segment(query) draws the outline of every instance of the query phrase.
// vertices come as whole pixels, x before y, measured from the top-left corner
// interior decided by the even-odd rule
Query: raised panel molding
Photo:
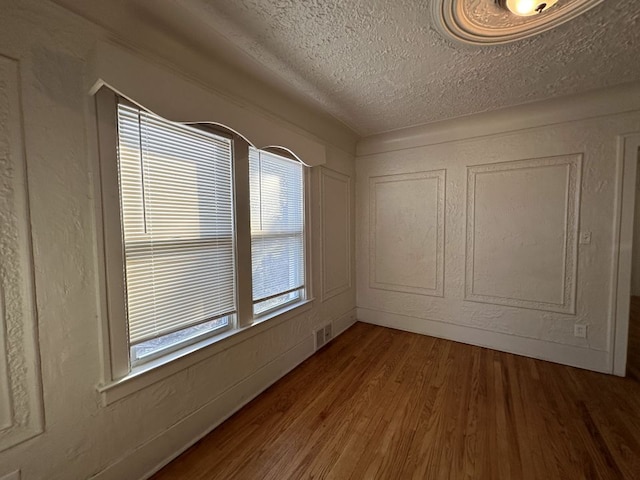
[[[321,236],[322,273],[321,278],[321,300],[325,301],[348,290],[352,287],[351,230],[351,177],[322,166],[320,173]]]
[[[4,306],[4,292],[0,283],[0,432],[5,431],[12,426],[13,422],[12,418],[11,397],[9,394],[9,386],[8,367],[7,363],[8,359],[6,348],[7,343],[6,332],[6,318]]]
[[[37,335],[32,272],[31,242],[26,184],[26,168],[23,147],[23,126],[20,103],[19,66],[17,61],[0,56],[0,226],[0,318],[0,452],[43,432],[43,416]]]
[[[467,167],[467,204],[465,300],[568,314],[576,314],[576,284],[582,153],[561,156],[513,161]]]
[[[439,297],[444,295],[445,182],[446,176],[445,169],[412,173],[377,176],[369,178],[370,245],[369,284],[370,288]]]

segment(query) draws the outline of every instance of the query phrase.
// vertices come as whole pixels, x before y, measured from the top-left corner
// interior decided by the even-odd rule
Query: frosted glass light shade
[[[519,16],[531,16],[540,14],[545,12],[555,4],[558,0],[503,0],[504,6],[512,13]]]

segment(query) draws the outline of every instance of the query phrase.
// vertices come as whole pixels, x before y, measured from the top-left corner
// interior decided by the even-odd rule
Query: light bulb
[[[530,16],[539,14],[547,10],[558,1],[556,0],[549,0],[545,1],[541,0],[503,0],[502,3],[509,11],[518,16]]]
[[[516,0],[514,7],[514,13],[521,15],[529,15],[533,12],[535,12],[536,0]]]

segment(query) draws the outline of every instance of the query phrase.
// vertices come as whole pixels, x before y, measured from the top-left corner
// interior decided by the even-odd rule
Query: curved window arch
[[[302,303],[307,299],[305,190],[308,176],[303,162],[289,150],[277,147],[259,150],[234,131],[218,124],[183,124],[169,121],[138,106],[106,89],[101,89],[96,96],[99,120],[100,158],[110,353],[110,379],[116,381],[170,360],[184,350],[206,346],[233,333]]]
[[[99,42],[92,54],[92,61],[88,62],[87,83],[91,96],[102,89],[106,88],[160,116],[175,122],[206,124],[212,121],[231,129],[257,148],[262,149],[276,145],[287,148],[309,166],[317,166],[326,163],[326,146],[312,134],[283,118],[277,117],[241,99],[191,80],[182,73],[152,62],[134,52],[109,42]]]
[[[260,150],[249,147],[249,165],[251,220],[251,240],[254,314],[261,315],[283,306],[300,300],[304,292],[305,283],[304,278],[305,237],[304,218],[304,177],[302,164],[298,161],[270,151]]]

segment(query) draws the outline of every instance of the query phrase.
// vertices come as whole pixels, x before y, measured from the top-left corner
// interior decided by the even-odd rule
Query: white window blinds
[[[259,314],[302,298],[304,287],[304,199],[303,166],[298,162],[271,153],[250,148],[249,158],[250,168],[251,233],[254,313]]]
[[[191,127],[170,122],[134,107],[122,103],[118,105],[119,174],[124,250],[129,341],[131,346],[168,336],[175,340],[184,330],[204,325],[208,327],[225,325],[236,311],[235,288],[232,152],[231,140]]]

